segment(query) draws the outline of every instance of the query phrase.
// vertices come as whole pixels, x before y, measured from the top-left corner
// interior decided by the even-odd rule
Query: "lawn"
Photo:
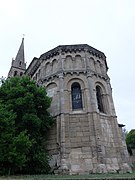
[[[99,174],[83,175],[30,175],[14,176],[2,176],[1,175],[0,180],[92,180],[90,179],[96,180],[100,179],[101,180],[110,180],[108,179],[113,180],[118,179],[118,180],[122,179],[126,179],[135,180],[135,173],[130,173],[132,174]]]

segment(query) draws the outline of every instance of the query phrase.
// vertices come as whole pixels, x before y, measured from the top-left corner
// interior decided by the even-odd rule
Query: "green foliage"
[[[127,134],[126,138],[126,142],[129,153],[132,155],[132,149],[135,149],[135,129],[133,129]]]
[[[45,89],[41,87],[37,87],[36,83],[28,77],[15,77],[6,80],[2,82],[0,89],[0,134],[1,132],[0,141],[0,174],[15,173],[32,173],[30,174],[39,173],[47,173],[49,169],[48,162],[48,158],[45,145],[46,135],[49,128],[50,128],[54,121],[50,115],[47,110],[50,106],[51,100],[47,95]]]
[[[135,129],[133,129],[127,134],[126,139],[126,141],[127,145],[131,148],[135,148]]]
[[[13,176],[9,176],[3,177],[3,180],[7,179],[14,180],[134,180],[135,178],[135,173],[123,173],[125,174],[119,173],[121,174],[115,173],[110,173],[112,174],[105,173],[101,173],[103,174],[91,174],[75,175],[47,175],[41,174],[43,175],[29,175]]]
[[[127,128],[124,128],[122,129],[125,137],[126,139],[126,137],[128,133],[129,132],[125,129]]]
[[[134,162],[132,169],[135,174],[135,164]]]
[[[0,79],[0,86],[5,82],[6,78],[3,77],[3,75]]]

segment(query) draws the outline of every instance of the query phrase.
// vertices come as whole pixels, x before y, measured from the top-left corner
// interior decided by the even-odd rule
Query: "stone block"
[[[90,142],[83,141],[83,142],[78,143],[78,145],[80,145],[82,147],[87,147],[89,145],[90,147]]]
[[[58,154],[56,155],[52,155],[49,161],[49,164],[51,168],[52,168],[58,165],[59,163],[60,158]]]
[[[81,142],[81,137],[77,137],[75,138],[70,138],[70,142],[75,142],[73,143]]]
[[[76,128],[70,127],[69,132],[75,131],[75,132],[79,131],[77,132],[81,132],[81,127],[74,127]]]
[[[83,131],[83,136],[90,136],[90,132],[89,131],[85,131],[84,133]]]
[[[93,168],[92,160],[90,159],[86,159],[84,160],[85,162],[86,167],[85,168],[90,170],[94,169]]]
[[[117,173],[117,171],[119,168],[117,170],[117,167],[112,167],[112,165],[111,164],[107,164],[106,166],[108,174],[109,173]]]
[[[71,144],[70,142],[71,148],[75,148],[80,147],[78,144],[78,143],[71,142]]]
[[[82,151],[82,149],[80,148],[75,148],[70,150],[72,151],[70,152],[75,153],[81,153]]]
[[[70,149],[69,148],[65,148],[65,153],[68,154],[70,153]]]
[[[90,140],[89,137],[83,137],[81,138],[82,142],[88,142]]]
[[[106,164],[111,164],[112,162],[113,161],[109,158],[105,158]]]
[[[132,171],[131,167],[126,163],[123,163],[120,168],[120,171],[123,173],[131,173]]]
[[[82,159],[92,159],[92,155],[90,153],[86,152],[85,154],[83,153],[78,156]]]
[[[94,136],[90,136],[91,145],[95,145],[96,144],[96,140]]]
[[[76,122],[72,123],[74,122],[70,123],[70,127],[76,127],[81,126],[77,124],[80,124]]]
[[[92,156],[95,157],[97,156],[97,148],[93,146],[91,147],[92,151]]]
[[[82,132],[76,132],[76,136],[84,136]]]
[[[118,162],[117,158],[111,158],[112,164],[116,164],[114,165],[118,164]]]
[[[79,124],[81,125],[80,126],[86,127],[90,127],[89,126],[88,122],[83,122]]]
[[[105,173],[107,173],[107,169],[105,164],[98,164],[97,167],[96,172],[100,174]]]
[[[90,174],[89,171],[86,171],[86,168],[83,169],[77,174],[82,175],[89,175]]]
[[[97,156],[95,156],[93,157],[92,155],[92,160],[93,164],[97,165]],[[95,165],[95,167],[96,167],[96,166]]]
[[[75,160],[76,158],[79,162],[79,154],[75,153],[77,154],[73,153],[75,154],[70,153],[70,159],[74,160],[73,159]]]
[[[78,134],[74,131],[70,132],[69,136],[72,137],[76,137],[77,135]]]
[[[81,130],[84,132],[89,131],[89,127],[81,127]]]
[[[89,147],[82,147],[82,152],[85,152],[83,153],[87,152],[91,152],[91,148]]]
[[[66,148],[70,148],[70,143],[66,142],[65,145]]]
[[[76,165],[72,164],[71,166],[71,170],[73,174],[75,171],[75,173],[80,171],[80,165]]]

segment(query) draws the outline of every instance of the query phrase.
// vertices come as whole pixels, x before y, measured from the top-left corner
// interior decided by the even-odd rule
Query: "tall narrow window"
[[[14,71],[14,76],[17,76],[17,71]]]
[[[72,102],[72,109],[74,110],[78,109],[82,109],[83,108],[82,101],[82,97],[81,88],[79,84],[79,83],[76,82],[72,84],[71,88]]]
[[[96,86],[96,90],[97,102],[99,111],[105,113],[104,111],[103,102],[103,96],[102,91],[100,86]]]
[[[19,63],[19,66],[23,65],[22,64],[21,60]]]
[[[23,74],[23,72],[20,72],[20,76],[24,75]]]

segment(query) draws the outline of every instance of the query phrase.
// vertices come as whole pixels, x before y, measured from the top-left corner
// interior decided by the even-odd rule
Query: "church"
[[[50,157],[50,165],[56,174],[79,174],[102,173],[122,173],[131,172],[131,169],[129,165],[129,157],[124,138],[122,134],[122,128],[124,125],[118,123],[113,100],[110,79],[107,73],[108,69],[106,58],[104,53],[86,44],[66,45],[61,45],[43,54],[38,59],[35,56],[27,68],[26,67],[24,52],[24,38],[23,38],[19,49],[15,59],[13,59],[8,75],[8,77],[27,75],[37,82],[38,85],[46,88],[48,96],[52,97],[52,104],[48,111],[55,117],[56,123],[49,132],[48,143],[48,147],[47,147]]]

